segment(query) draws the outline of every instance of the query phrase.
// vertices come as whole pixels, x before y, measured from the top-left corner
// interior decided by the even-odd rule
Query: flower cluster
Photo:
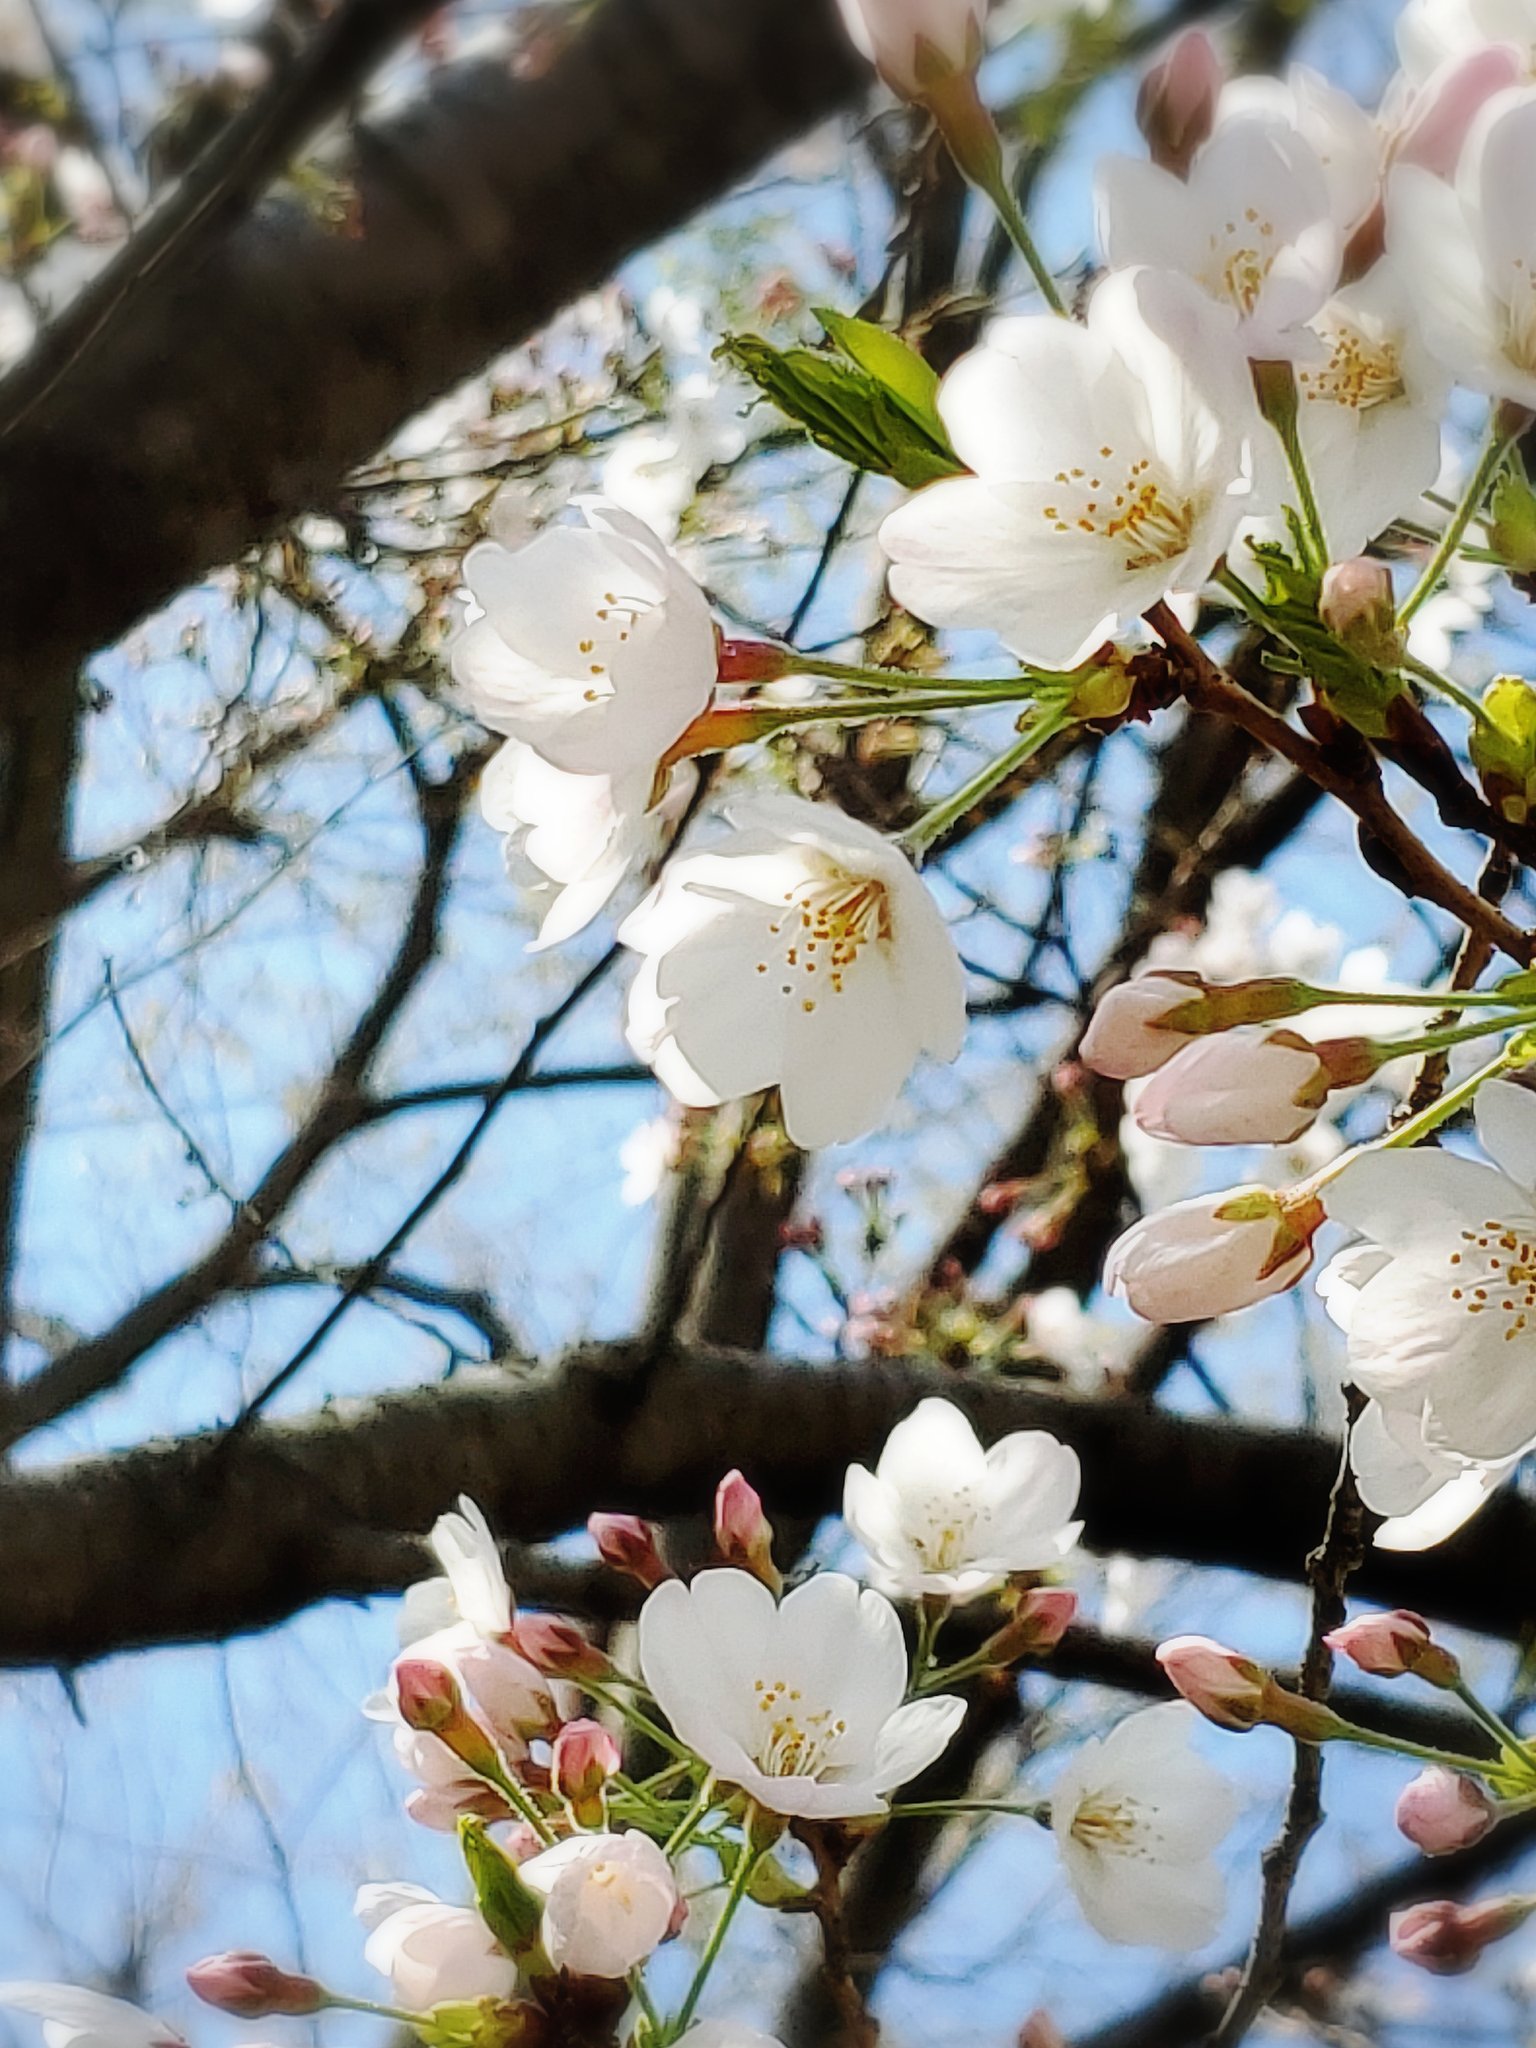
[[[901,1791],[941,1756],[967,1714],[966,1686],[1050,1655],[1073,1620],[1073,1593],[1041,1579],[1069,1559],[1079,1534],[1075,1453],[1041,1431],[1008,1435],[986,1451],[954,1405],[929,1398],[892,1430],[875,1469],[847,1473],[847,1523],[893,1596],[913,1604],[910,1628],[890,1596],[837,1569],[815,1570],[785,1590],[763,1502],[739,1471],[725,1476],[715,1502],[716,1560],[682,1579],[669,1566],[656,1529],[632,1516],[593,1517],[598,1554],[641,1590],[633,1669],[614,1664],[568,1619],[518,1610],[489,1522],[467,1498],[437,1522],[430,1539],[443,1573],[410,1589],[388,1688],[365,1708],[390,1726],[397,1760],[418,1783],[405,1807],[422,1825],[457,1832],[469,1891],[462,1904],[407,1881],[368,1882],[356,1896],[366,1959],[388,1986],[386,2002],[345,1994],[254,1952],[235,1950],[194,1965],[188,1981],[204,2002],[243,2018],[301,2016],[338,2008],[386,2015],[435,2048],[492,2048],[557,2041],[565,2018],[580,2013],[584,2039],[609,2039],[633,2006],[632,2041],[654,2048],[776,2048],[733,2020],[696,2018],[725,1931],[749,1901],[768,1911],[805,1901],[796,1858],[828,1823],[863,1834],[912,1814],[1025,1814],[1050,1830],[1083,1914],[1107,1939],[1188,1949],[1209,1940],[1223,1912],[1224,1885],[1212,1854],[1234,1815],[1229,1788],[1189,1747],[1194,1710],[1182,1704],[1149,1708],[1078,1748],[1041,1799],[904,1802]],[[63,1985],[5,1984],[0,2002],[44,2015],[52,2048],[182,2048],[174,2031],[135,2008]],[[690,1931],[686,1867],[712,1872],[726,1900],[677,2011],[663,2020],[644,1979],[649,1958]],[[960,1653],[944,1661],[942,1636],[965,1619]],[[631,1765],[626,1739],[650,1751],[645,1775]],[[989,1599],[996,1619],[978,1631],[969,1618]]]

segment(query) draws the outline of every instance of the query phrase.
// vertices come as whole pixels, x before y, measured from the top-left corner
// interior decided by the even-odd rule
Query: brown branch
[[[1339,801],[1358,819],[1367,849],[1373,841],[1401,888],[1434,904],[1524,966],[1531,961],[1536,935],[1523,931],[1449,872],[1422,844],[1386,798],[1377,765],[1362,741],[1346,764],[1337,757],[1340,750],[1319,746],[1242,688],[1216,664],[1163,603],[1149,611],[1146,618],[1183,665],[1185,694],[1191,705],[1235,725],[1282,758]]]
[[[988,1441],[1020,1428],[1046,1429],[1077,1448],[1085,1469],[1082,1508],[1095,1550],[1218,1565],[1295,1583],[1338,1467],[1338,1445],[1323,1437],[1169,1415],[1128,1400],[1091,1401],[1000,1378],[970,1378],[902,1361],[808,1363],[703,1348],[680,1351],[636,1383],[630,1344],[582,1350],[558,1367],[464,1370],[445,1383],[358,1403],[336,1402],[308,1419],[253,1425],[233,1444],[212,1434],[15,1475],[0,1485],[0,1664],[82,1662],[136,1644],[216,1638],[265,1626],[317,1601],[377,1589],[350,1576],[347,1546],[365,1536],[422,1532],[460,1490],[478,1499],[509,1539],[540,1543],[579,1525],[596,1506],[667,1517],[704,1511],[722,1472],[747,1455],[750,1475],[778,1516],[835,1512],[848,1462],[873,1458],[892,1426],[926,1394],[942,1394],[966,1408]],[[1357,1579],[1362,1593],[1514,1639],[1536,1606],[1536,1508],[1507,1492],[1445,1545],[1423,1555],[1370,1552]]]

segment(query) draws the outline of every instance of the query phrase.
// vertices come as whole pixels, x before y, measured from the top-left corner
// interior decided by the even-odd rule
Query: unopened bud
[[[553,1744],[551,1759],[551,1782],[553,1790],[568,1803],[578,1823],[584,1827],[601,1826],[604,1818],[604,1786],[622,1768],[622,1755],[612,1735],[599,1723],[590,1719],[577,1719],[563,1725]]]
[[[1536,807],[1536,690],[1522,678],[1507,674],[1492,681],[1482,699],[1483,718],[1472,721],[1468,734],[1468,752],[1490,801],[1508,822],[1524,823]]]
[[[1439,1689],[1455,1690],[1462,1676],[1457,1658],[1434,1642],[1425,1619],[1406,1609],[1363,1616],[1324,1636],[1325,1643],[1337,1653],[1346,1656],[1369,1675],[1392,1678],[1410,1674]]]
[[[1158,1647],[1155,1657],[1176,1690],[1214,1724],[1236,1731],[1246,1731],[1262,1723],[1271,1677],[1259,1664],[1207,1637],[1188,1635],[1171,1639]]]
[[[724,1562],[746,1569],[777,1594],[783,1583],[772,1557],[773,1529],[763,1510],[761,1499],[739,1470],[733,1470],[721,1480],[716,1492],[714,1530],[717,1551]]]
[[[244,2019],[312,2015],[324,2009],[328,2001],[323,1987],[311,1977],[289,1973],[260,1953],[241,1951],[214,1955],[191,1966],[186,1973],[187,1984],[199,1999],[222,2012]]]
[[[1345,646],[1374,667],[1396,668],[1403,659],[1403,642],[1396,623],[1395,598],[1390,570],[1385,563],[1362,556],[1330,565],[1322,580],[1318,613],[1324,625]]]
[[[1225,78],[1224,65],[1210,37],[1201,30],[1192,28],[1180,36],[1163,59],[1146,73],[1137,96],[1136,117],[1154,163],[1181,178],[1186,176],[1194,156],[1212,132],[1217,104]]]
[[[1067,1588],[1037,1587],[1025,1591],[1017,1600],[1011,1619],[984,1644],[982,1653],[991,1664],[1004,1668],[1021,1658],[1043,1656],[1054,1650],[1075,1618],[1078,1605],[1077,1596]]]
[[[446,1666],[431,1660],[403,1657],[394,1666],[395,1701],[405,1727],[432,1736],[478,1776],[496,1778],[502,1773],[502,1760],[494,1743],[468,1710],[456,1678]]]
[[[1420,1774],[1405,1787],[1398,1799],[1394,1817],[1400,1832],[1426,1855],[1445,1855],[1471,1846],[1491,1831],[1499,1817],[1498,1806],[1475,1778],[1436,1765]]]
[[[636,1516],[597,1513],[589,1516],[587,1528],[604,1562],[638,1581],[648,1591],[674,1575],[660,1554],[659,1533],[655,1526]]]
[[[519,1653],[545,1675],[600,1682],[615,1675],[611,1660],[573,1623],[560,1616],[539,1613],[519,1612],[512,1629],[512,1639]]]
[[[1391,1948],[1402,1959],[1437,1975],[1463,1974],[1475,1966],[1485,1948],[1517,1930],[1536,1909],[1536,1897],[1507,1894],[1469,1907],[1450,1900],[1425,1902],[1392,1915],[1389,1924]]]

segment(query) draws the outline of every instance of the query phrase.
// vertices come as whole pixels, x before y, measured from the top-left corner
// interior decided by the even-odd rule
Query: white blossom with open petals
[[[1230,1784],[1189,1747],[1200,1717],[1186,1702],[1174,1702],[1148,1708],[1119,1723],[1106,1738],[1086,1741],[1059,1774],[1051,1795],[1051,1822],[1068,1880],[1089,1923],[1108,1940],[1187,1951],[1204,1945],[1218,1930],[1225,1904],[1225,1883],[1212,1853],[1236,1818],[1237,1802]]]
[[[872,1558],[874,1583],[892,1596],[934,1595],[963,1602],[996,1587],[1009,1573],[1049,1569],[1072,1551],[1083,1525],[1072,1518],[1081,1482],[1078,1455],[1045,1431],[1016,1431],[984,1451],[965,1415],[949,1401],[929,1397],[890,1432],[873,1473],[859,1464],[848,1468],[845,1484],[843,1518]]]
[[[612,503],[590,500],[580,506],[585,524],[552,526],[515,551],[488,539],[470,550],[464,561],[464,577],[481,615],[463,629],[451,651],[452,671],[485,725],[535,748],[551,765],[569,773],[621,777],[654,765],[709,702],[717,674],[715,630],[704,594],[648,526]]]
[[[507,1634],[512,1622],[513,1600],[501,1562],[500,1548],[483,1512],[468,1496],[460,1495],[456,1509],[437,1518],[429,1542],[444,1575],[415,1583],[405,1593],[399,1633],[404,1646],[463,1622],[478,1636],[491,1639]]]
[[[1353,97],[1307,65],[1290,65],[1283,77],[1262,73],[1243,74],[1224,83],[1214,116],[1217,129],[1233,121],[1263,119],[1291,129],[1301,137],[1317,160],[1326,182],[1332,219],[1345,235],[1372,209],[1382,173],[1383,135],[1373,117]]]
[[[741,1569],[703,1570],[687,1585],[671,1579],[651,1592],[640,1614],[639,1647],[642,1676],[679,1737],[720,1776],[769,1811],[827,1820],[885,1812],[890,1793],[936,1761],[964,1718],[964,1701],[946,1694],[903,1704],[908,1674],[907,1648],[896,1610],[884,1596],[839,1573],[819,1573],[778,1601],[758,1579]]]
[[[1388,253],[1412,281],[1413,298],[1426,346],[1456,382],[1499,399],[1536,408],[1536,211],[1526,201],[1536,182],[1536,86],[1497,93],[1476,117],[1451,186],[1417,164],[1397,165],[1388,176],[1386,212]]]
[[[1314,149],[1296,129],[1269,116],[1254,114],[1231,119],[1219,126],[1195,158],[1186,181],[1145,160],[1112,154],[1100,161],[1095,178],[1099,238],[1112,269],[1147,263],[1190,278],[1207,297],[1236,317],[1241,347],[1253,359],[1289,359],[1306,350],[1305,325],[1317,314],[1339,283],[1342,237],[1327,177]]]
[[[73,1985],[33,1980],[0,1981],[0,2006],[41,2017],[46,2048],[183,2048],[182,2037],[167,2023],[128,2002]]]
[[[888,517],[880,529],[892,594],[917,616],[935,625],[992,629],[1022,659],[1053,669],[1075,666],[1117,628],[1169,593],[1199,589],[1233,537],[1250,489],[1254,446],[1262,428],[1231,319],[1183,278],[1144,269],[1107,277],[1094,292],[1084,325],[1045,315],[1000,321],[944,378],[937,404],[956,451],[974,474],[933,483]]]
[[[501,1949],[476,1910],[448,1905],[426,1888],[407,1883],[362,1885],[356,1896],[355,1912],[370,1931],[363,1953],[371,1966],[390,1979],[396,2003],[418,2012],[442,2003],[472,2002],[484,1998],[507,1999],[516,1991],[518,1964]]]
[[[617,1834],[577,1834],[548,1848],[519,1864],[520,1879],[544,1900],[541,1939],[550,1962],[577,1975],[618,1978],[646,1959],[667,1936],[680,1900],[668,1859],[652,1839],[634,1831]]]
[[[790,797],[760,797],[732,808],[737,832],[718,849],[671,860],[655,890],[620,926],[619,938],[644,956],[628,1005],[628,1041],[682,1103],[700,1108],[778,1085],[790,1138],[807,1149],[844,1141],[870,1131],[885,1117],[920,1056],[954,1059],[966,1029],[963,973],[943,916],[899,846],[835,808]]]
[[[1337,1274],[1330,1288],[1330,1309],[1348,1328],[1348,1376],[1389,1415],[1417,1417],[1422,1444],[1435,1453],[1486,1464],[1512,1459],[1536,1442],[1536,1096],[1512,1081],[1492,1081],[1478,1091],[1476,1131],[1493,1167],[1437,1148],[1366,1152],[1350,1162],[1322,1194],[1329,1215],[1363,1236],[1340,1295]]]
[[[654,767],[643,765],[622,776],[572,774],[551,765],[531,746],[509,739],[487,765],[480,786],[481,811],[493,828],[506,833],[509,865],[518,854],[556,887],[529,951],[540,951],[573,937],[598,917],[626,879],[661,853],[666,830],[682,813],[697,784],[697,768],[691,761],[672,768],[662,800],[653,807]]]

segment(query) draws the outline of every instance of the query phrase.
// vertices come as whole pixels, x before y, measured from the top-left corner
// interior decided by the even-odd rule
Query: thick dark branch
[[[858,90],[864,75],[824,0],[611,0],[542,78],[514,79],[503,64],[450,68],[434,77],[423,99],[359,137],[347,231],[332,228],[296,204],[273,200],[222,236],[186,278],[174,264],[121,307],[109,341],[83,358],[8,442],[0,509],[0,616],[9,622],[0,655],[0,689],[23,697],[115,637],[209,566],[230,560],[296,513],[332,503],[342,479],[406,418],[610,274],[625,256],[681,223]]]
[[[1326,1507],[1339,1452],[1329,1439],[1166,1415],[1129,1401],[1099,1402],[897,1362],[810,1364],[704,1349],[673,1355],[646,1377],[632,1374],[633,1348],[614,1344],[542,1370],[468,1370],[443,1385],[330,1408],[304,1421],[254,1425],[235,1442],[212,1434],[15,1477],[0,1488],[0,1663],[79,1662],[137,1644],[215,1638],[267,1625],[319,1599],[377,1591],[376,1575],[353,1576],[358,1542],[423,1531],[460,1490],[479,1499],[509,1538],[539,1542],[572,1528],[597,1506],[673,1516],[705,1509],[720,1476],[750,1445],[750,1476],[780,1515],[834,1510],[848,1461],[874,1457],[891,1426],[928,1392],[962,1402],[989,1439],[1021,1427],[1047,1428],[1074,1445],[1083,1459],[1088,1535],[1096,1549],[1222,1565],[1294,1582]],[[1511,1493],[1496,1501],[1453,1541],[1420,1557],[1372,1552],[1357,1579],[1362,1594],[1516,1637],[1536,1607],[1536,1511]]]

